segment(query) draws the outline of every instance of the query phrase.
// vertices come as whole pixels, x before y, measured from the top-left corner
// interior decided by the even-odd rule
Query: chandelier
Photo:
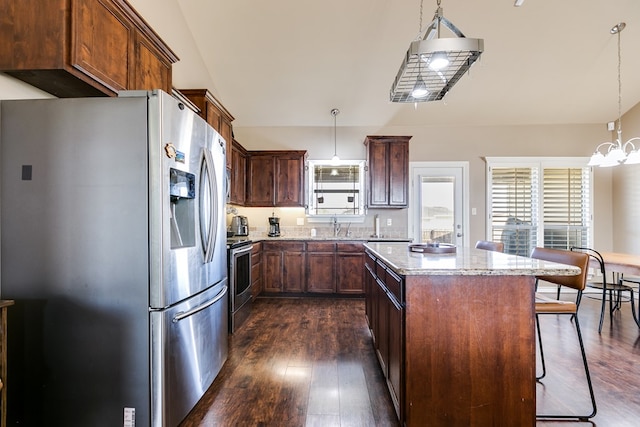
[[[462,32],[442,14],[441,0],[437,0],[438,7],[431,23],[423,31],[422,24],[422,16],[423,4],[421,0],[420,7],[420,25],[419,32],[416,38],[410,45],[390,90],[390,101],[395,102],[419,102],[436,101],[442,99],[445,95],[469,69],[474,62],[478,59],[483,51],[483,40],[466,38]],[[441,30],[442,25],[450,30],[456,37],[441,38]]]
[[[618,105],[617,136],[615,142],[603,142],[597,146],[588,164],[590,166],[610,167],[622,164],[635,164],[640,163],[640,153],[636,148],[633,141],[640,141],[640,137],[634,137],[622,144],[621,108],[622,101],[621,88],[621,52],[620,33],[627,26],[623,21],[613,27],[610,31],[611,34],[617,34],[617,65],[618,99]],[[600,150],[606,151],[604,155]]]

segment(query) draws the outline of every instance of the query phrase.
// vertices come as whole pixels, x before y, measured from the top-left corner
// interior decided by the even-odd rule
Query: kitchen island
[[[500,253],[469,248],[457,248],[456,253],[436,255],[410,252],[406,243],[369,243],[365,244],[365,272],[366,314],[372,334],[373,342],[401,424],[408,426],[535,426],[535,335],[534,290],[535,276],[578,274],[579,268]]]

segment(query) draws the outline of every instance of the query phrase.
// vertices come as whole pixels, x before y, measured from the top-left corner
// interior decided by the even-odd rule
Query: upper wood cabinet
[[[161,89],[171,94],[172,89],[172,65],[179,59],[126,0],[18,0],[0,2],[0,14],[2,21],[0,28],[0,70],[58,97],[75,97],[109,95],[114,96],[121,90],[139,90]]]
[[[234,118],[218,100],[206,89],[180,89],[180,92],[194,103],[200,110],[198,114],[206,120],[226,141],[226,166],[229,170],[233,168],[232,149],[233,134],[232,125]]]
[[[299,207],[304,206],[304,166],[306,151],[248,151],[247,164],[247,183],[246,206],[276,207],[280,206]]]
[[[230,182],[230,196],[229,201],[231,203],[243,206],[246,200],[246,174],[247,152],[235,139],[233,139],[231,152],[232,156],[232,165],[229,172]]]
[[[368,208],[404,208],[408,205],[409,141],[412,136],[367,136],[364,143],[367,147],[368,165],[368,185]]]

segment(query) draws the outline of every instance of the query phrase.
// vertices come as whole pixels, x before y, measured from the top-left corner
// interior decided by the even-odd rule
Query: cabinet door
[[[75,0],[73,4],[71,27],[72,34],[71,45],[71,65],[78,70],[98,81],[109,89],[115,92],[129,88],[130,72],[134,70],[134,55],[130,55],[134,45],[135,31],[129,20],[124,17],[110,2],[98,0]]]
[[[271,251],[265,250],[263,253],[263,286],[265,292],[282,292],[283,288],[283,251]]]
[[[226,164],[227,168],[232,167],[232,157],[231,155],[233,139],[233,134],[231,121],[227,120],[223,115],[220,120],[220,128],[219,133],[224,139],[226,143]]]
[[[376,285],[375,278],[373,270],[372,265],[375,266],[375,261],[371,262],[370,260],[371,258],[369,254],[367,254],[365,260],[366,260],[365,267],[364,279],[365,287],[365,312],[366,318],[369,326],[369,330],[373,328],[373,313],[374,291],[374,286]]]
[[[336,285],[335,278],[336,276],[335,261],[336,263],[334,250],[329,252],[307,252],[307,292],[330,293],[334,293],[336,289]]]
[[[248,164],[247,169],[247,191],[246,206],[274,206],[274,156],[270,155],[260,155],[250,154],[247,160]]]
[[[389,309],[390,303],[383,284],[377,279],[377,289],[376,304],[377,308],[376,331],[376,338],[375,343],[377,355],[381,366],[382,371],[385,377],[388,377],[389,340]]]
[[[246,200],[245,196],[246,192],[246,155],[243,153],[233,143],[232,150],[232,166],[230,172],[231,183],[230,184],[230,202],[240,205],[244,205]]]
[[[138,32],[136,36],[135,55],[135,64],[133,68],[133,72],[132,83],[129,87],[134,90],[144,90],[161,89],[168,93],[171,93],[172,87],[172,66],[171,62],[163,60],[161,55],[148,39]]]
[[[275,157],[275,206],[304,206],[303,200],[304,170],[304,165],[303,158],[299,156],[288,156],[284,155]]]
[[[403,367],[403,351],[402,342],[404,322],[403,319],[403,310],[396,300],[389,299],[388,312],[389,325],[388,330],[388,361],[387,365],[388,371],[388,384],[396,411],[400,418],[400,412],[402,387]]]
[[[388,206],[389,202],[388,196],[389,196],[388,166],[387,145],[385,141],[377,140],[369,140],[369,147],[369,206],[373,207],[384,206]]]
[[[364,293],[364,253],[358,253],[340,252],[337,253],[336,262],[337,292],[343,294],[360,294]]]
[[[286,250],[283,254],[283,290],[286,292],[304,292],[305,276],[305,251],[299,251],[291,252]]]
[[[408,140],[397,140],[389,143],[388,151],[389,195],[389,205],[393,207],[406,207],[408,200]]]

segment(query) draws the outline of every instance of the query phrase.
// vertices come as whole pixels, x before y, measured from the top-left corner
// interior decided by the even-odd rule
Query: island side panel
[[[406,426],[535,426],[535,350],[534,277],[528,276],[406,276]]]

